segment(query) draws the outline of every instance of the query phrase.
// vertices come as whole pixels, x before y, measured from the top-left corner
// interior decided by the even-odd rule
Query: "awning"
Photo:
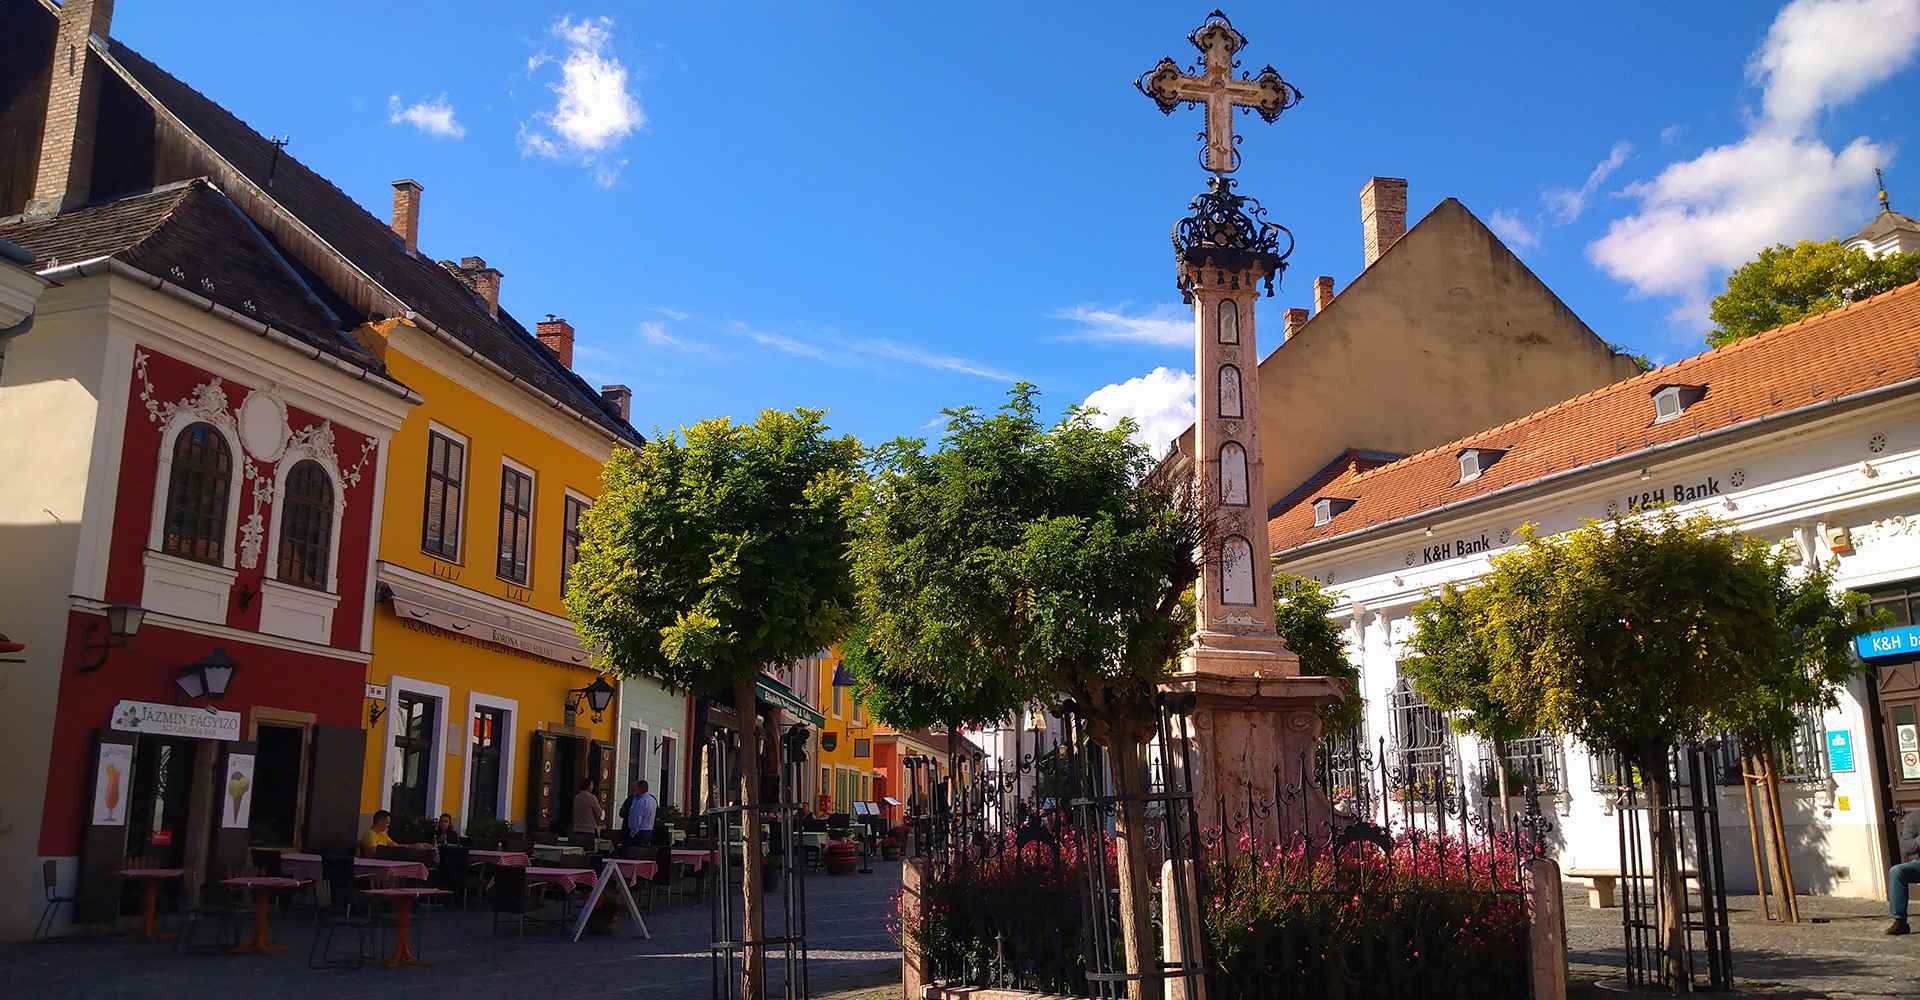
[[[574,666],[587,667],[591,665],[591,655],[581,645],[576,635],[519,620],[498,610],[388,581],[381,584],[381,597],[391,603],[394,613],[404,621],[412,621],[437,628],[467,639],[504,646],[526,654]]]
[[[825,716],[808,704],[787,686],[776,679],[763,675],[758,679],[757,694],[760,700],[774,706],[793,713],[817,729],[825,724]]]

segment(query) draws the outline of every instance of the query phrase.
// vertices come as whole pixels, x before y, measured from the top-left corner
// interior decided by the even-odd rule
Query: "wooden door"
[[[1887,824],[1889,841],[1897,845],[1899,817],[1908,812],[1920,811],[1920,662],[1880,667],[1877,672],[1882,752],[1885,763],[1885,795],[1888,806]]]
[[[531,750],[527,804],[526,830],[531,837],[552,833],[558,810],[555,795],[556,789],[557,739],[552,734],[537,730],[531,733]]]
[[[368,732],[359,726],[317,725],[311,731],[312,750],[303,818],[304,830],[303,848],[315,853],[353,853],[359,833],[361,785],[368,739]]]

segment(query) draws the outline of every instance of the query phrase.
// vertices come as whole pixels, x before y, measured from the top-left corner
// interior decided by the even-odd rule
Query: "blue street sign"
[[[1920,626],[1904,626],[1869,633],[1856,637],[1856,649],[1861,658],[1871,658],[1920,653]]]
[[[1826,732],[1826,745],[1831,773],[1849,773],[1855,770],[1854,752],[1850,730],[1835,730]]]

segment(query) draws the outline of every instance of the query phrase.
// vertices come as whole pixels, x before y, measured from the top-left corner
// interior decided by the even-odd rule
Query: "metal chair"
[[[238,947],[241,939],[240,921],[242,909],[236,899],[237,893],[217,884],[211,884],[204,887],[198,899],[185,899],[181,926],[175,941],[177,952],[196,951],[216,953]],[[194,934],[196,927],[211,921],[221,933],[215,938],[210,947],[195,947]]]
[[[517,922],[520,937],[524,940],[526,922],[530,915],[538,910],[543,901],[529,884],[525,867],[502,867],[495,868],[491,891],[492,922],[490,933],[496,932],[502,921],[511,920]]]
[[[375,920],[370,916],[355,916],[352,909],[356,888],[353,857],[348,854],[322,857],[323,880],[329,890],[329,898],[325,904],[316,908],[316,926],[309,958],[309,968],[357,968],[374,955],[368,949],[368,938],[378,932]],[[358,948],[353,959],[339,960],[331,958],[332,938],[341,928],[355,931],[358,941]]]
[[[43,890],[46,903],[32,936],[32,940],[41,940],[43,935],[50,938],[58,906],[63,903],[68,905],[71,910],[77,903],[77,896],[59,894],[57,884],[58,879],[57,864],[54,859],[45,859],[43,863]]]

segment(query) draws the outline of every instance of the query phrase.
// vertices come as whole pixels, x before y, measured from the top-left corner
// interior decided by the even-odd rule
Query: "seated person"
[[[370,828],[359,840],[359,856],[371,858],[375,856],[379,848],[385,846],[398,846],[409,847],[421,845],[399,844],[393,840],[389,833],[392,815],[390,811],[382,809],[377,811],[373,816]]]
[[[450,814],[442,812],[436,824],[432,839],[435,846],[444,845],[459,845],[463,841]]]

